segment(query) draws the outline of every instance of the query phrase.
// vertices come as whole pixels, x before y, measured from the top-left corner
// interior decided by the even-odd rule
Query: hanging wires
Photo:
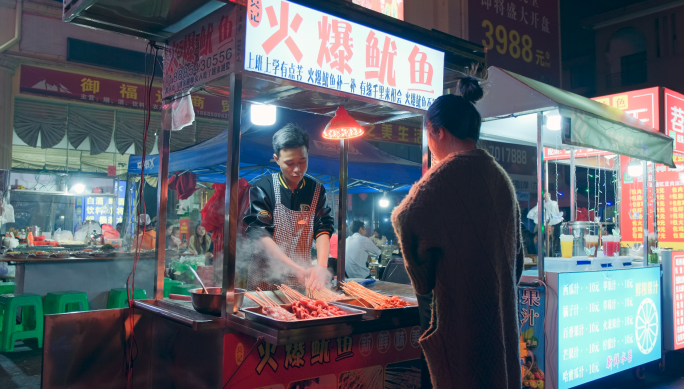
[[[147,140],[151,116],[152,98],[152,89],[158,63],[158,54],[160,47],[155,44],[155,42],[150,41],[146,47],[145,56],[145,92],[144,118],[142,140],[142,150],[141,175],[139,187],[139,194],[137,198],[136,233],[134,240],[137,244],[134,255],[133,268],[126,281],[127,297],[129,306],[128,321],[130,332],[129,342],[127,352],[126,370],[127,378],[126,388],[130,389],[132,384],[133,364],[138,354],[138,348],[135,336],[134,329],[135,322],[134,317],[134,306],[133,302],[135,283],[135,272],[140,256],[141,248],[144,240],[145,226],[141,234],[140,220],[141,210],[146,222],[147,216],[145,204],[145,181],[144,174],[147,151]],[[148,66],[151,65],[151,77],[148,77]]]

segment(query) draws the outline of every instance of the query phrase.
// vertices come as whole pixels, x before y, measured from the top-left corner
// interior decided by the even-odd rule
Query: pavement
[[[645,365],[645,377],[640,380],[635,379],[633,368],[575,388],[580,389],[684,389],[684,349],[678,352],[670,352],[666,354],[666,367],[665,372],[660,372],[658,361]],[[28,340],[28,344],[17,343],[14,352],[0,353],[0,389],[40,389],[40,378],[42,367],[42,349],[37,348],[37,345]]]

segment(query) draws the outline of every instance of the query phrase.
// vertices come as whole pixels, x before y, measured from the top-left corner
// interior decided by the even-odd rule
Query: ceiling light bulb
[[[638,161],[636,160],[632,160],[628,165],[628,174],[633,177],[637,177],[643,175],[643,168],[642,164]]]
[[[388,199],[383,197],[384,198],[380,199],[379,204],[381,207],[385,208],[389,206],[389,201]]]
[[[254,125],[265,126],[269,126],[275,124],[276,120],[276,113],[277,107],[273,105],[269,105],[253,104],[251,107],[251,121]]]
[[[79,183],[78,183],[74,185],[72,189],[77,193],[83,193],[85,189],[85,187],[83,184]]]
[[[560,131],[561,129],[561,116],[559,115],[550,115],[546,117],[546,126],[548,130],[555,131]]]

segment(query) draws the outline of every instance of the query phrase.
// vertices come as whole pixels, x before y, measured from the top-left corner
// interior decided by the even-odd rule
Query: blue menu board
[[[544,331],[545,311],[544,311],[546,295],[544,286],[534,287],[518,286],[518,305],[520,329],[520,339],[521,365],[524,367],[523,372],[523,388],[543,388],[545,381],[545,335]]]
[[[558,380],[560,389],[571,388],[642,364],[661,358],[661,329],[660,316],[661,308],[660,267],[647,267],[625,270],[567,273],[559,273],[558,363],[559,367]]]

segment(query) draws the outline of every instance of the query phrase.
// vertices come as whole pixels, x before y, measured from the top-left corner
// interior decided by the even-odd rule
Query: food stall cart
[[[269,1],[251,2],[247,8],[231,3],[182,2],[184,6],[169,13],[167,22],[188,25],[188,17],[195,10],[206,16],[183,30],[169,26],[159,29],[159,19],[121,17],[143,9],[137,6],[124,11],[96,2],[65,3],[64,20],[166,42],[164,96],[169,103],[198,88],[227,97],[229,117],[224,150],[226,193],[226,217],[223,253],[221,317],[198,314],[189,303],[162,299],[163,279],[163,256],[157,255],[154,300],[135,301],[132,310],[113,310],[46,317],[43,387],[95,387],[105,382],[114,387],[123,384],[129,376],[133,387],[255,388],[260,387],[349,387],[356,385],[371,388],[415,382],[419,374],[418,315],[412,307],[407,314],[391,314],[297,328],[284,328],[250,320],[244,312],[233,314],[236,266],[237,184],[241,158],[241,107],[244,102],[273,104],[285,108],[330,115],[341,105],[356,119],[366,123],[380,123],[392,120],[421,128],[422,115],[432,101],[473,67],[478,68],[484,61],[483,48],[444,34],[373,14],[349,2]],[[348,140],[312,142],[311,148],[330,149],[340,153],[339,234],[344,236],[348,155],[355,153]],[[158,205],[158,224],[164,226],[169,168],[169,125],[160,134]],[[378,293],[413,298],[411,287],[378,282],[370,288]],[[132,367],[130,357],[121,363],[130,347],[135,347],[136,357]],[[338,258],[344,258],[344,239],[339,242]],[[338,282],[344,279],[343,262],[338,267]],[[334,43],[338,34],[346,34],[346,42]],[[164,246],[164,234],[158,234],[157,247]],[[170,103],[162,115],[172,120]],[[140,167],[148,168],[148,161],[142,159]],[[423,145],[426,149],[426,138],[419,134]]]
[[[661,288],[660,268],[624,262],[621,257],[574,257],[566,259],[544,258],[544,229],[539,227],[537,271],[525,271],[519,289],[519,301],[521,333],[521,362],[525,367],[525,387],[538,387],[540,381],[548,388],[569,388],[661,358],[660,322]],[[497,68],[489,68],[490,91],[477,106],[483,118],[482,138],[537,146],[537,199],[543,198],[544,172],[544,148],[590,148],[648,161],[674,166],[672,159],[672,140],[620,110]],[[537,225],[544,226],[544,207],[540,207]],[[555,129],[550,128],[554,119],[558,125]]]

